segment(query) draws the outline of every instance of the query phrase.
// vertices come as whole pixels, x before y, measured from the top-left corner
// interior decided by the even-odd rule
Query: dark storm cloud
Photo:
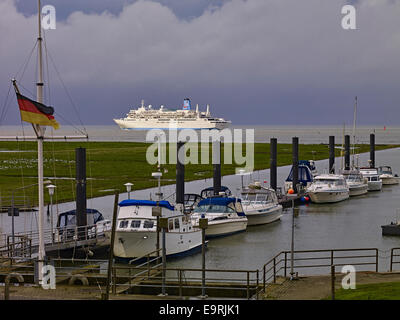
[[[343,122],[352,123],[354,95],[359,97],[358,124],[400,124],[398,83],[400,47],[400,2],[369,0],[357,2],[357,30],[342,30],[341,25],[341,8],[348,1],[292,0],[234,0],[225,2],[223,6],[205,9],[201,14],[189,20],[178,17],[164,2],[140,1],[124,6],[120,14],[72,12],[65,21],[58,21],[56,30],[46,31],[47,45],[65,82],[79,107],[82,121],[89,124],[112,124],[112,118],[123,116],[132,106],[137,106],[142,98],[154,106],[180,107],[184,97],[191,96],[193,104],[199,103],[202,110],[208,102],[213,114],[227,118],[238,124],[331,124],[341,126]],[[2,66],[1,82],[6,89],[9,79],[22,64],[34,44],[36,17],[26,17],[19,12],[11,0],[0,0],[0,12],[7,12],[1,21],[0,62]],[[52,103],[59,112],[67,115],[68,100],[53,75]],[[34,82],[33,76],[26,76],[26,81]],[[19,117],[15,111],[14,120]]]

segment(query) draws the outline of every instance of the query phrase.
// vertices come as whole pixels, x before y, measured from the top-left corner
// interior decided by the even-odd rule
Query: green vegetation
[[[58,202],[74,200],[75,188],[75,148],[82,147],[87,149],[87,197],[94,197],[102,196],[114,193],[115,188],[125,193],[124,182],[134,182],[133,190],[142,189],[156,186],[156,182],[150,175],[157,169],[156,165],[149,165],[146,161],[146,151],[150,144],[130,142],[44,142],[44,173],[45,179],[50,179],[57,187],[53,201]],[[9,152],[0,152],[0,196],[4,199],[9,198],[13,190],[37,183],[37,142],[20,142],[0,142],[0,150]],[[316,160],[325,159],[329,156],[328,146],[321,144],[299,145],[299,158]],[[211,145],[209,151],[210,164],[206,165],[200,164],[196,165],[190,164],[185,167],[185,180],[188,181],[212,177],[211,150]],[[270,145],[265,143],[257,143],[254,147],[254,164],[255,170],[269,168]],[[290,144],[278,144],[278,166],[289,165],[292,161],[292,148]],[[173,184],[176,178],[175,165],[164,165],[162,184]],[[14,192],[16,196],[28,196],[33,203],[37,203],[37,185]],[[239,164],[222,165],[222,175],[235,174],[235,168],[243,166]],[[377,145],[376,150],[398,147],[397,145]],[[358,153],[369,151],[369,145],[359,145]],[[49,198],[46,191],[44,200],[49,203]],[[340,156],[340,149],[336,149],[336,156]],[[224,146],[222,146],[221,155],[223,159]],[[243,145],[243,155],[246,149]]]
[[[341,289],[335,292],[335,300],[400,300],[400,282],[388,282],[386,283],[381,283],[367,284],[357,285],[356,289],[353,290],[349,289],[347,290]]]

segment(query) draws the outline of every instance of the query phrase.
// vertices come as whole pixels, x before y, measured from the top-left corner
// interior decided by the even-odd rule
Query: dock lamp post
[[[50,212],[51,218],[50,216],[51,227],[52,243],[54,243],[54,238],[53,227],[54,229],[53,222],[53,197],[56,186],[52,184],[49,185],[45,187],[48,189],[48,190],[50,198]]]
[[[209,296],[206,295],[205,274],[205,251],[206,247],[205,236],[205,230],[207,229],[208,225],[208,219],[206,218],[204,218],[204,213],[201,218],[199,220],[199,227],[201,228],[202,232],[202,292],[200,297],[201,299],[205,299]]]
[[[160,228],[162,228],[162,293],[158,296],[165,296],[167,295],[166,290],[166,242],[166,230],[168,227],[168,218],[162,218],[162,216],[159,220]]]
[[[129,182],[124,184],[128,193],[128,198],[130,201],[130,193],[132,189],[133,184]]]

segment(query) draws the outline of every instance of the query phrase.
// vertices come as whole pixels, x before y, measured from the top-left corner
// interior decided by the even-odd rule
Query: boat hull
[[[312,202],[317,203],[332,203],[339,202],[345,200],[349,198],[349,192],[347,191],[309,191],[308,193]]]
[[[224,220],[208,221],[208,226],[206,230],[206,238],[221,237],[231,235],[236,233],[245,231],[247,227],[248,222],[248,218],[239,218],[235,219],[228,219]],[[199,225],[194,224],[195,228]]]
[[[380,178],[382,181],[382,185],[392,185],[399,184],[400,180],[400,178],[398,177],[385,177],[381,176]]]
[[[266,224],[274,222],[280,219],[282,215],[282,210],[283,210],[281,205],[280,205],[268,208],[255,208],[251,206],[243,206],[244,211],[248,220],[247,226],[250,226]]]
[[[157,237],[157,233],[153,231],[139,231],[135,232],[129,231],[126,232],[122,231],[116,231],[114,247],[114,255],[119,258],[135,258],[142,257],[156,250]],[[193,252],[194,249],[201,247],[202,243],[201,230],[197,230],[190,232],[183,233],[177,232],[166,232],[166,255],[170,256],[182,254],[186,252]],[[162,235],[161,231],[159,236],[160,242],[160,248],[162,245]]]
[[[368,185],[366,184],[361,184],[363,185],[353,186],[349,186],[349,196],[356,196],[363,195],[368,193]]]
[[[368,191],[380,191],[382,188],[382,181],[368,181]]]
[[[162,129],[167,129],[165,130],[172,129],[217,129],[221,130],[229,127],[229,122],[223,123],[225,122],[216,122],[218,123],[210,122],[197,122],[191,121],[183,122],[185,121],[171,122],[162,122],[148,121],[147,123],[143,121],[132,121],[121,119],[114,119],[114,121],[121,129],[125,130]]]

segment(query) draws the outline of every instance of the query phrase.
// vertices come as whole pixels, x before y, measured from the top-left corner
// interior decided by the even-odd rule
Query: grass
[[[400,300],[400,282],[388,282],[386,283],[381,283],[367,284],[357,285],[356,289],[353,290],[349,289],[348,290],[340,289],[335,293],[335,299],[338,300]]]
[[[149,165],[146,161],[146,152],[150,144],[146,143],[126,142],[44,142],[44,176],[52,181],[57,187],[53,202],[62,202],[75,200],[75,148],[81,147],[86,148],[87,166],[87,197],[95,197],[113,194],[115,189],[125,193],[124,183],[129,182],[134,183],[133,190],[143,189],[156,186],[156,182],[150,175],[157,169],[155,165]],[[11,152],[0,152],[0,195],[3,199],[3,203],[9,200],[14,189],[26,187],[15,192],[15,196],[27,196],[35,205],[37,201],[37,186],[25,187],[37,183],[37,142],[19,142],[0,142],[0,150],[6,150]],[[185,180],[190,181],[200,179],[210,178],[213,174],[211,162],[211,146],[209,152],[209,164],[189,164],[185,166]],[[323,144],[308,144],[299,146],[299,159],[306,159],[321,160],[329,157],[328,146]],[[270,145],[265,143],[255,143],[254,148],[254,169],[257,170],[269,168],[270,156]],[[292,144],[278,144],[278,166],[288,165],[292,163]],[[173,184],[176,180],[175,164],[163,166],[162,184]],[[243,166],[233,163],[222,165],[222,175],[235,174],[235,168]],[[376,150],[398,147],[398,145],[376,145]],[[369,145],[359,145],[358,153],[369,151]],[[45,191],[45,202],[49,203],[49,196]],[[222,145],[221,156],[223,161],[224,147],[228,146]],[[340,150],[336,149],[336,156],[340,156]],[[51,177],[56,177],[65,179],[51,179]]]

